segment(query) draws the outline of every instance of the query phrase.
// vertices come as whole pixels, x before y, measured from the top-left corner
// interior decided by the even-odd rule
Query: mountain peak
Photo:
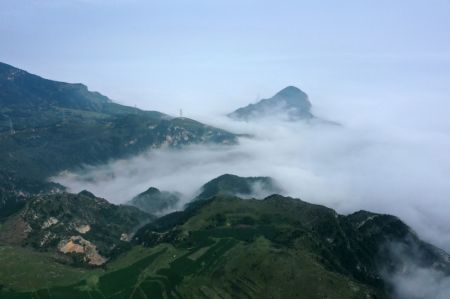
[[[307,94],[300,89],[294,86],[288,86],[276,93],[274,97],[290,97],[297,96],[308,97]]]
[[[180,194],[173,192],[161,191],[154,187],[150,187],[145,191],[137,195],[132,199],[125,204],[129,205],[134,206],[147,213],[154,215],[160,214],[169,210],[174,209],[180,200]]]
[[[267,117],[280,116],[289,120],[298,120],[315,118],[310,111],[312,106],[306,93],[294,86],[288,86],[276,93],[272,98],[264,99],[254,104],[251,104],[245,107],[240,108],[228,115],[231,117],[240,120],[247,120],[263,118]]]
[[[144,194],[156,194],[161,192],[160,190],[154,187],[150,187],[145,191],[141,193]]]

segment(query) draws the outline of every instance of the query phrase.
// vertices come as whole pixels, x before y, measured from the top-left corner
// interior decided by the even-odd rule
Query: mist
[[[325,205],[345,214],[362,209],[396,215],[408,224],[424,239],[446,250],[450,251],[450,220],[447,213],[450,207],[450,185],[447,180],[450,173],[450,137],[439,129],[400,126],[384,117],[387,122],[383,125],[378,122],[361,122],[361,117],[331,119],[331,112],[324,117],[339,122],[340,126],[317,122],[289,122],[273,119],[249,123],[230,120],[223,116],[206,117],[200,120],[234,132],[251,134],[253,138],[241,138],[237,146],[195,145],[179,150],[165,148],[149,151],[130,159],[113,161],[101,166],[86,166],[82,171],[63,173],[52,179],[66,186],[74,193],[86,189],[115,203],[123,203],[152,186],[163,190],[183,193],[182,205],[193,198],[203,184],[220,175],[227,173],[243,176],[269,176],[275,179],[284,191],[284,195],[300,198],[306,201]],[[364,114],[362,110],[358,115]]]
[[[398,273],[389,278],[391,283],[394,285],[394,290],[395,298],[404,299],[420,299],[425,298],[442,299],[446,299],[450,293],[450,278],[442,273],[438,271],[426,268],[416,267],[414,264],[410,265],[407,273]]]
[[[450,122],[447,117],[448,105],[446,99],[438,96],[425,101],[418,95],[401,97],[392,95],[376,98],[369,98],[359,101],[354,98],[346,98],[341,96],[332,99],[313,101],[313,113],[319,117],[319,121],[305,122],[291,122],[276,118],[252,122],[234,121],[222,115],[198,115],[197,120],[237,133],[248,134],[253,137],[240,137],[238,145],[230,146],[206,145],[194,145],[178,150],[166,148],[149,151],[129,159],[119,160],[100,166],[87,166],[81,171],[63,173],[53,179],[75,192],[86,189],[115,203],[123,203],[152,186],[162,190],[181,192],[182,199],[178,209],[195,197],[203,184],[220,175],[227,173],[243,176],[271,176],[283,191],[284,195],[327,206],[342,214],[348,214],[362,209],[396,216],[408,224],[423,240],[450,252],[450,219],[447,214],[450,209],[450,186],[448,179],[450,172]],[[412,259],[400,261],[405,266],[404,270],[384,275],[384,280],[392,286],[395,297],[402,299],[447,298],[450,291],[450,279],[442,273],[434,269],[421,267]],[[330,120],[339,124],[328,123],[321,120]]]
[[[381,265],[381,273],[383,278],[392,288],[391,292],[394,298],[403,299],[420,299],[424,298],[443,299],[447,298],[450,293],[450,277],[445,275],[446,274],[432,267],[440,266],[435,264],[429,268],[420,264],[423,258],[419,250],[413,246],[408,248],[403,244],[392,242],[385,245],[390,259],[401,266],[394,270],[387,269],[386,265]]]

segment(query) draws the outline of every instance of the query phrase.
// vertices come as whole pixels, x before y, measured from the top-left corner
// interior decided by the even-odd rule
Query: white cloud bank
[[[284,188],[285,194],[331,207],[342,213],[348,213],[361,209],[396,215],[416,230],[422,238],[450,251],[450,185],[448,181],[450,173],[450,137],[439,131],[426,131],[389,128],[336,126],[269,121],[254,123],[233,122],[224,118],[215,118],[215,124],[233,131],[253,133],[254,139],[241,138],[239,145],[227,147],[215,146],[192,146],[182,150],[162,149],[148,152],[130,159],[115,161],[101,167],[87,167],[83,172],[62,174],[55,179],[75,192],[86,189],[115,203],[123,203],[151,186],[164,190],[182,192],[185,202],[193,197],[201,185],[222,174],[229,173],[244,176],[271,176]]]

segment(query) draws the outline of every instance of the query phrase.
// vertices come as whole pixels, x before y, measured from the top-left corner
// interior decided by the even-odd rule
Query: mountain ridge
[[[42,180],[65,170],[72,170],[85,164],[102,164],[112,159],[129,157],[150,149],[165,146],[177,148],[192,144],[212,143],[227,144],[237,144],[237,135],[187,118],[174,118],[156,111],[145,111],[135,108],[117,104],[99,93],[89,91],[84,85],[61,82],[45,79],[5,64],[0,64],[0,164],[7,171],[21,177]]]
[[[7,246],[25,246],[37,249],[29,259],[47,259],[47,253],[58,253],[59,257],[50,261],[54,270],[66,258],[66,263],[60,271],[72,271],[73,267],[66,264],[69,259],[79,267],[88,267],[85,274],[78,274],[79,281],[60,285],[48,284],[45,292],[38,286],[32,289],[14,288],[9,284],[0,289],[0,298],[33,298],[36,294],[60,298],[142,298],[142,293],[158,298],[189,298],[207,297],[212,298],[237,298],[244,294],[248,298],[367,298],[376,299],[396,298],[388,275],[410,275],[415,268],[407,266],[413,261],[416,265],[450,276],[450,256],[445,252],[421,240],[411,228],[395,216],[359,211],[344,216],[327,207],[276,194],[260,199],[236,197],[229,192],[216,192],[212,193],[201,200],[194,200],[182,210],[155,219],[135,208],[113,205],[87,191],[74,194],[43,195],[32,198],[20,212],[10,216],[0,229],[0,241],[5,242],[5,236],[15,237]],[[235,191],[248,188],[248,179],[226,174],[208,182],[220,181],[231,177],[233,184],[225,184],[221,190]],[[149,223],[141,227],[133,235],[137,215],[142,215]],[[17,225],[19,218],[34,230],[34,235],[27,235],[26,224]],[[0,250],[9,256],[13,255],[11,247],[0,246]],[[32,270],[40,276],[50,277],[43,266],[42,270]],[[25,229],[18,238],[9,231]],[[19,271],[7,266],[8,275]],[[133,292],[137,285],[141,291],[138,295]],[[0,267],[0,277],[6,275]],[[149,188],[153,194],[157,188]],[[396,248],[401,248],[400,256]]]

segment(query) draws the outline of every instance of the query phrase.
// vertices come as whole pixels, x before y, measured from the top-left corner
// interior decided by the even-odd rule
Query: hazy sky
[[[99,91],[120,102],[174,114],[181,108],[190,116],[212,112],[224,112],[260,97],[268,97],[286,85],[296,85],[310,94],[318,109],[335,105],[337,101],[358,99],[370,109],[383,105],[379,100],[414,97],[423,99],[423,105],[412,109],[423,109],[431,99],[439,105],[446,102],[450,89],[450,2],[446,0],[388,0],[304,1],[220,0],[170,1],[116,0],[0,0],[0,60],[52,79],[85,83],[90,89]]]

